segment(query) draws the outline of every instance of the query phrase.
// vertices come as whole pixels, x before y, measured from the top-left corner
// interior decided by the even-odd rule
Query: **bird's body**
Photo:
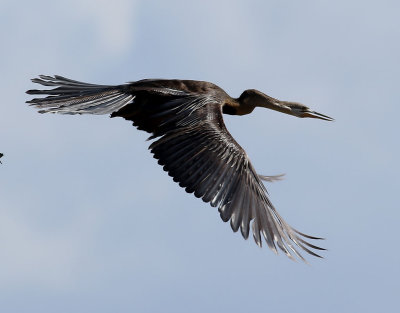
[[[311,117],[332,120],[326,116],[312,111],[299,103],[280,101],[255,90],[247,90],[238,98],[232,98],[218,86],[208,82],[188,80],[147,79],[115,86],[86,84],[61,77],[40,76],[35,82],[46,86],[57,87],[51,90],[29,90],[29,94],[50,95],[45,98],[34,99],[27,102],[39,108],[41,113],[48,112],[67,114],[111,114],[111,117],[122,117],[133,122],[134,126],[151,134],[150,139],[157,139],[149,146],[153,155],[174,180],[188,192],[218,208],[221,217],[225,222],[229,220],[234,231],[240,229],[244,238],[248,237],[251,225],[254,240],[261,247],[263,237],[270,248],[276,252],[276,245],[291,258],[293,254],[304,260],[300,253],[295,249],[296,245],[313,255],[319,256],[310,249],[323,249],[309,243],[305,239],[320,239],[296,231],[283,220],[269,200],[266,189],[261,180],[274,181],[274,177],[257,175],[246,153],[234,139],[225,127],[222,114],[242,115],[251,113],[257,105],[300,117]]]

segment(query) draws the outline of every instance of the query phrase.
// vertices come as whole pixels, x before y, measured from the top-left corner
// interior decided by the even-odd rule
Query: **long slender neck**
[[[254,110],[255,106],[252,104],[247,102],[241,101],[241,98],[230,98],[225,101],[225,102],[222,108],[224,114],[235,115],[245,115],[250,113]]]
[[[257,106],[266,108],[281,112],[282,113],[293,115],[292,107],[297,105],[297,103],[285,101],[283,101],[267,96],[269,98],[260,99]]]
[[[296,112],[292,109],[301,104],[294,102],[282,101],[271,97],[260,92],[256,90],[246,90],[238,99],[230,98],[226,100],[223,106],[223,113],[233,115],[245,115],[250,113],[257,107],[262,107],[274,110],[279,112],[296,116]]]
[[[248,90],[243,93],[238,100],[241,104],[241,106],[248,107],[253,107],[252,111],[256,107],[262,107],[288,114],[293,114],[292,109],[291,111],[292,104],[295,105],[295,103],[285,101],[281,101],[260,92],[256,90]]]
[[[280,106],[280,104],[279,106],[280,101],[272,97],[262,94],[263,95],[256,94],[251,96],[251,101],[254,102],[257,107],[262,107],[274,110],[279,110]]]
[[[274,110],[283,113],[302,118],[306,117],[311,118],[316,118],[330,121],[334,120],[330,117],[317,112],[311,110],[306,106],[300,103],[296,102],[282,101],[271,97],[261,92],[254,89],[245,90],[238,99],[232,99],[234,104],[232,107],[235,113],[227,113],[230,114],[235,114],[242,115],[247,114],[253,111],[255,107],[262,107]]]

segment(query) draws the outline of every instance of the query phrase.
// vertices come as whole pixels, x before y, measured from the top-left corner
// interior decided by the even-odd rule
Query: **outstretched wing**
[[[253,167],[245,152],[226,129],[222,117],[221,106],[212,102],[207,102],[203,107],[192,114],[196,116],[188,125],[167,132],[150,146],[151,151],[156,159],[176,182],[188,192],[218,208],[221,217],[224,222],[229,221],[234,232],[240,230],[244,238],[247,240],[251,226],[255,242],[261,247],[263,237],[270,248],[276,252],[278,247],[288,256],[292,258],[293,254],[304,260],[300,253],[296,250],[295,245],[315,256],[320,256],[310,249],[324,250],[309,243],[304,238],[321,239],[300,233],[288,225],[278,213],[268,198],[266,189]],[[163,122],[168,124],[168,120]]]
[[[158,138],[149,146],[153,155],[174,180],[188,192],[218,208],[222,221],[229,221],[234,232],[240,230],[246,240],[251,228],[255,242],[261,247],[263,238],[271,249],[277,253],[277,247],[292,259],[294,255],[304,260],[296,246],[312,255],[320,257],[312,249],[325,250],[306,241],[306,239],[322,239],[303,234],[289,226],[278,213],[268,198],[266,189],[260,179],[276,181],[277,177],[258,176],[245,152],[226,129],[222,116],[222,107],[226,94],[213,84],[202,82],[171,80],[145,80],[118,86],[107,86],[87,84],[67,79],[60,76],[43,76],[32,81],[43,85],[57,87],[51,90],[30,90],[29,94],[50,95],[46,98],[34,99],[28,102],[46,112],[55,112],[65,114],[111,114],[111,117],[119,116],[132,121],[135,126],[152,134],[151,139]]]
[[[303,234],[295,230],[284,221],[270,201],[267,195],[267,191],[260,179],[271,181],[281,178],[257,175],[246,153],[229,133],[225,126],[222,115],[222,106],[223,100],[211,92],[198,94],[167,88],[171,84],[163,81],[149,81],[152,88],[136,91],[135,104],[128,105],[112,116],[120,116],[133,121],[136,126],[153,134],[152,138],[161,137],[150,145],[150,149],[154,156],[173,179],[188,192],[218,208],[222,221],[229,221],[234,232],[240,230],[244,238],[247,239],[251,228],[255,242],[261,247],[263,237],[270,248],[276,252],[278,247],[291,259],[294,255],[305,260],[297,250],[296,246],[313,255],[320,257],[311,249],[325,250],[309,243],[304,239],[322,239]]]

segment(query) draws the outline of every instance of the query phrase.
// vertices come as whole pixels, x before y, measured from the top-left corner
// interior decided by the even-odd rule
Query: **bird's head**
[[[254,109],[256,107],[263,107],[274,110],[301,118],[316,118],[329,121],[334,119],[330,117],[311,110],[306,106],[300,103],[296,102],[282,101],[271,97],[257,90],[253,89],[249,89],[244,91],[238,99],[241,104],[245,107]]]

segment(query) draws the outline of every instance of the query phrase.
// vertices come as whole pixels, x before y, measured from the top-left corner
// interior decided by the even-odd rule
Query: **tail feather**
[[[47,97],[41,98],[35,98],[26,102],[39,109],[39,113],[45,113],[49,112],[53,113],[70,114],[110,114],[117,111],[133,101],[134,95],[128,92],[126,85],[116,85],[118,86],[89,84],[73,80],[56,75],[54,77],[42,75],[37,78],[32,79],[32,82],[40,84],[44,86],[53,87],[57,87],[49,90],[28,90],[27,93],[34,95],[47,95]]]

